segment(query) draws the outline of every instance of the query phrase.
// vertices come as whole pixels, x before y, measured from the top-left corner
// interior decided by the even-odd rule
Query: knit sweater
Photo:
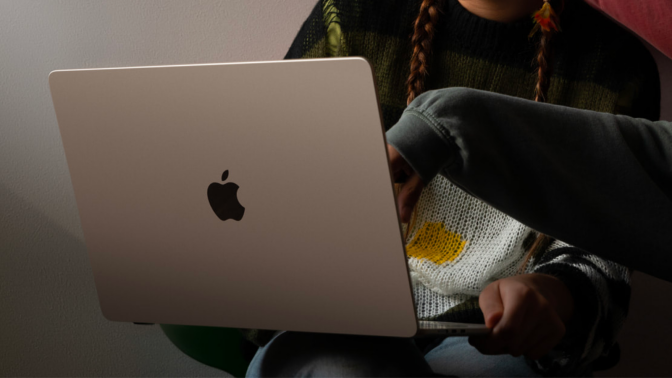
[[[501,210],[507,210],[517,219],[489,217],[481,210],[479,216],[485,217],[490,233],[499,221],[509,228],[496,236],[516,240],[509,230],[520,230],[518,221],[547,226],[553,236],[562,235],[584,242],[606,239],[611,249],[600,254],[633,261],[638,257],[645,260],[648,252],[633,254],[633,250],[614,247],[611,240],[632,239],[633,234],[619,235],[620,224],[635,231],[642,229],[651,233],[649,247],[670,239],[668,234],[670,202],[659,190],[669,182],[617,185],[610,167],[627,177],[642,177],[642,171],[649,171],[655,179],[657,169],[663,168],[672,154],[656,146],[672,136],[671,125],[574,109],[464,88],[447,88],[423,93],[408,106],[399,122],[387,132],[387,139],[431,187],[437,182],[435,175],[441,174],[439,181],[450,180],[452,188],[459,186],[451,195],[457,197],[466,192]],[[556,240],[527,271],[555,275],[566,284],[576,303],[576,314],[562,343],[549,355],[534,364],[547,375],[572,375],[588,372],[589,364],[609,347],[626,313],[629,294],[628,272],[624,267]],[[447,286],[453,290],[474,276],[500,266],[498,259],[512,257],[518,264],[520,253],[502,254],[508,248],[482,242],[488,236],[477,238],[478,248],[493,249],[487,253],[473,253],[468,257],[475,263],[459,259],[466,242],[445,246],[439,252],[407,245],[408,254],[420,252],[425,259],[408,259],[420,265],[411,274],[420,276],[420,284],[416,285],[416,299],[425,280],[435,285],[448,277],[463,276]],[[626,204],[610,201],[610,195],[594,192],[594,180],[584,176],[591,173],[603,174],[612,183],[598,188],[612,190],[616,197],[634,198],[644,193],[650,197]],[[526,182],[527,176],[537,178],[545,192],[526,194],[520,190],[519,182]],[[459,305],[436,318],[465,316]],[[654,248],[659,254],[655,259],[669,267],[669,256],[660,248]],[[643,219],[631,219],[629,207],[642,207]],[[575,159],[585,159],[586,164],[572,173],[562,169],[577,165]],[[576,135],[585,138],[575,142],[562,128],[576,129]],[[648,151],[630,150],[627,141],[649,147]],[[510,153],[525,147],[527,137],[536,142],[522,154]],[[433,265],[428,261],[443,258],[453,263]],[[453,222],[447,227],[470,231]],[[612,151],[626,152],[625,156],[607,155]],[[652,130],[657,130],[658,140],[650,138]],[[612,206],[604,208],[602,196]],[[460,213],[459,204],[449,210]],[[583,224],[584,230],[574,227],[574,223]],[[423,304],[438,302],[430,297]],[[544,214],[553,214],[553,219],[546,220]],[[567,198],[582,201],[578,206]],[[604,158],[591,157],[595,152]],[[586,202],[595,205],[584,209]],[[438,278],[425,279],[435,273]],[[544,170],[543,163],[553,166]],[[547,196],[558,196],[555,202]],[[595,138],[605,138],[603,144]],[[576,213],[589,219],[577,218]],[[604,211],[593,214],[597,208]],[[446,294],[445,299],[455,298]]]
[[[451,321],[484,322],[477,300],[480,292],[491,281],[514,275],[524,259],[526,245],[537,235],[534,230],[463,191],[442,176],[437,176],[424,190],[417,207],[417,218],[408,240],[407,251],[419,318]],[[547,97],[548,102],[567,106],[655,119],[659,112],[659,93],[656,66],[649,54],[635,39],[580,2],[569,2],[561,17],[563,32],[555,37],[553,74]],[[397,0],[384,2],[323,0],[319,2],[300,30],[285,58],[309,58],[357,55],[366,57],[374,68],[385,128],[389,129],[398,122],[405,108],[405,81],[409,74],[411,24],[417,16],[420,2],[413,0]],[[447,0],[444,5],[434,43],[430,72],[426,85],[430,89],[459,86],[480,89],[528,99],[533,98],[536,79],[533,65],[536,40],[527,39],[533,23],[528,19],[506,25],[482,19],[468,12],[456,0]],[[547,375],[584,373],[591,362],[608,351],[626,315],[630,292],[628,270],[611,262],[586,253],[559,240],[528,266],[528,272],[551,274],[563,280],[575,299],[575,315],[565,338],[554,351],[534,364]],[[535,182],[525,182],[519,184],[523,191],[537,191]]]
[[[387,142],[394,146],[425,182],[429,182],[439,173],[465,191],[512,217],[533,228],[595,254],[667,281],[672,281],[672,233],[672,130],[672,122],[649,120],[537,102],[469,88],[452,87],[426,92],[408,106],[399,122],[387,132]],[[531,179],[537,183],[540,190],[520,191],[520,183]],[[517,155],[510,151],[525,151]]]

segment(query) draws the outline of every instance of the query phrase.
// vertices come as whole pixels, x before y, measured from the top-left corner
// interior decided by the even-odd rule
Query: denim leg
[[[483,355],[476,349],[469,344],[467,337],[447,337],[444,341],[426,354],[425,358],[434,372],[441,375],[465,377],[496,377],[500,376],[515,377],[541,377],[527,363],[523,356],[518,357],[514,357],[510,355]]]
[[[298,377],[344,377],[374,377],[433,376],[431,369],[411,339],[382,337],[343,335],[284,332],[279,334],[268,344],[258,350],[247,371],[247,377],[270,377],[275,376]]]

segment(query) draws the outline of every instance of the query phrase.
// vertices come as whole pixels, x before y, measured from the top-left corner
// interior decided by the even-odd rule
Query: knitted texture
[[[418,315],[422,319],[470,322],[483,322],[483,316],[478,306],[478,296],[483,288],[495,280],[515,275],[525,256],[525,249],[536,234],[533,230],[466,193],[441,176],[437,176],[424,190],[418,204],[416,218],[407,241],[407,251]],[[656,65],[644,47],[633,37],[581,2],[569,1],[561,17],[563,32],[554,37],[554,62],[546,102],[604,112],[625,114],[654,120],[658,118],[660,98]],[[406,81],[409,75],[412,25],[418,13],[420,1],[406,0],[367,1],[363,0],[323,0],[318,2],[299,32],[287,55],[288,59],[355,55],[367,57],[374,68],[385,129],[389,129],[397,122],[406,106]],[[527,39],[532,26],[531,19],[505,24],[482,19],[468,12],[455,0],[445,0],[433,43],[429,73],[425,86],[428,90],[456,86],[475,88],[533,100],[537,77],[534,65],[537,39]],[[547,356],[536,362],[535,366],[548,376],[585,372],[591,361],[607,353],[627,313],[630,291],[628,270],[613,263],[556,241],[546,252],[534,258],[526,271],[555,275],[565,283],[576,301],[574,318],[562,343]],[[255,333],[256,341],[263,345],[262,333]],[[525,182],[521,186],[534,187],[534,182]]]

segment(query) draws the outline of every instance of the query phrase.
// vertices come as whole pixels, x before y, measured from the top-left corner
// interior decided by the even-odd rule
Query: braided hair
[[[415,98],[425,91],[425,81],[429,71],[429,58],[431,54],[432,41],[435,34],[441,11],[441,0],[423,0],[420,6],[419,13],[414,23],[414,29],[411,41],[413,51],[410,63],[410,73],[406,83],[407,87],[407,105],[411,103]],[[552,71],[552,38],[556,31],[542,29],[542,34],[539,42],[535,60],[537,65],[537,83],[535,89],[535,102],[546,102]],[[551,237],[540,233],[532,243],[528,243],[527,253],[518,273],[524,272],[531,258],[543,251],[555,240]],[[409,231],[413,228],[416,218],[416,210],[414,207],[412,218],[407,226],[405,240],[408,239]],[[559,0],[559,15],[564,7],[564,0]]]
[[[432,42],[436,29],[439,18],[440,0],[423,0],[421,4],[419,14],[414,23],[414,31],[411,40],[413,51],[410,64],[410,73],[407,82],[407,105],[411,103],[415,97],[425,91],[425,79],[428,75],[429,57],[431,54]]]
[[[439,19],[441,0],[423,0],[420,6],[420,11],[413,25],[413,34],[411,37],[411,43],[413,47],[413,51],[410,63],[410,73],[406,82],[407,90],[407,105],[411,103],[416,97],[425,91],[425,80],[428,75],[429,62],[432,49],[432,42]],[[412,211],[412,218],[406,228],[404,240],[408,240],[409,232],[414,226],[417,215],[416,209],[417,202]],[[395,184],[395,188],[397,195],[401,189],[401,184]]]
[[[548,89],[550,85],[550,77],[552,74],[552,61],[553,55],[552,42],[552,38],[556,31],[552,30],[548,30],[541,28],[542,35],[540,39],[536,57],[538,77],[537,83],[535,89],[535,102],[546,102]],[[540,232],[529,248],[525,258],[518,271],[519,275],[525,271],[531,258],[546,250],[554,241],[553,238]],[[564,8],[564,0],[560,0],[558,15]]]

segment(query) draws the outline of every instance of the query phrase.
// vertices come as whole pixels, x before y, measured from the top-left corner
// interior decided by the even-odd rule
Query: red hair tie
[[[549,0],[544,0],[544,3],[541,9],[535,12],[532,17],[534,21],[535,25],[532,30],[528,37],[531,38],[540,28],[545,32],[552,31],[557,32],[561,30],[559,24],[559,19],[557,15],[552,8],[550,4]]]

